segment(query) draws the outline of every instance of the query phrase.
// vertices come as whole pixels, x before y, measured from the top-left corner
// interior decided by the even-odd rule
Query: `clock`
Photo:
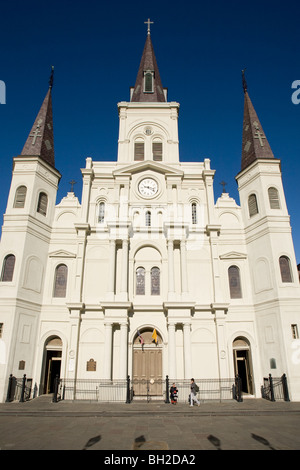
[[[158,185],[156,181],[154,179],[150,178],[143,178],[145,179],[141,180],[138,186],[139,193],[143,196],[147,197],[151,197],[155,195],[158,191]]]

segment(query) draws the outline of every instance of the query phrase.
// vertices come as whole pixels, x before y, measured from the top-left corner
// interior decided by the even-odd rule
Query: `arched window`
[[[66,265],[62,264],[56,267],[55,273],[54,292],[53,296],[56,297],[62,298],[66,297],[67,279],[68,273],[68,269]]]
[[[153,267],[151,270],[151,295],[160,295],[160,269],[157,267]]]
[[[144,75],[144,92],[149,93],[153,93],[153,72],[149,71],[146,71]]]
[[[256,195],[255,194],[251,194],[248,199],[248,203],[249,213],[250,217],[251,217],[258,213],[258,208]]]
[[[197,224],[197,206],[195,202],[194,201],[191,205],[192,217],[192,224]]]
[[[99,212],[98,219],[98,223],[104,223],[105,213],[105,203],[103,202],[102,201],[99,205]]]
[[[268,189],[268,193],[270,206],[271,209],[280,209],[279,194],[277,189],[273,187],[271,187]]]
[[[13,278],[14,269],[15,263],[15,256],[11,254],[9,254],[4,258],[1,276],[1,281],[4,282],[11,282]]]
[[[151,213],[150,211],[146,211],[145,218],[145,225],[148,227],[152,226],[151,225]]]
[[[134,160],[137,161],[143,161],[144,159],[144,141],[140,140],[136,140],[134,144]]]
[[[241,284],[240,279],[240,271],[238,267],[236,266],[230,266],[228,270],[228,274],[230,293],[230,298],[233,299],[242,298]]]
[[[145,270],[143,267],[139,267],[136,271],[136,295],[145,295]]]
[[[27,190],[26,186],[19,186],[16,191],[14,203],[14,208],[24,208]]]
[[[279,258],[279,262],[281,275],[282,282],[293,282],[292,277],[291,269],[290,260],[287,256],[282,256]]]
[[[39,195],[38,203],[37,208],[37,212],[38,212],[43,215],[46,216],[47,212],[48,197],[47,196],[44,192],[41,192]]]

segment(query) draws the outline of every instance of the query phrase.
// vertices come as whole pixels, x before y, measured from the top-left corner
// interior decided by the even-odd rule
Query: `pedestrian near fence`
[[[178,390],[175,384],[176,383],[173,383],[171,389],[170,387],[170,391],[171,403],[176,405],[177,404],[178,394]]]
[[[197,384],[195,382],[194,378],[191,379],[190,392],[190,404],[191,408],[193,406],[193,402],[196,402],[197,405],[200,406],[200,403],[198,399],[197,398],[197,392],[199,392],[199,388]]]

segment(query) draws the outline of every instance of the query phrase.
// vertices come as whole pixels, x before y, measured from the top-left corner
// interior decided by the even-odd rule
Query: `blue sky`
[[[56,167],[62,175],[57,202],[67,194],[70,179],[76,179],[75,192],[80,200],[82,183],[80,169],[84,167],[86,157],[105,161],[117,159],[118,119],[117,102],[129,100],[129,87],[134,85],[146,37],[146,21],[149,16],[153,22],[151,35],[163,85],[168,88],[168,100],[180,102],[179,131],[181,161],[201,161],[205,158],[211,158],[211,165],[216,171],[214,188],[216,200],[222,191],[221,180],[227,181],[227,191],[240,203],[235,178],[240,169],[243,110],[243,93],[241,83],[241,70],[246,67],[249,93],[274,154],[282,163],[283,182],[291,221],[297,262],[300,263],[300,220],[298,214],[298,195],[300,160],[300,106],[292,103],[292,82],[300,79],[299,46],[300,42],[299,1],[266,0],[245,2],[239,0],[195,1],[108,2],[92,0],[54,0],[50,2],[30,0],[1,1],[0,12],[1,17],[0,46],[1,50],[0,77],[6,84],[6,105],[0,105],[0,161],[1,169],[0,224],[5,211],[11,178],[12,158],[20,153],[47,91],[51,65],[55,66],[53,97]]]

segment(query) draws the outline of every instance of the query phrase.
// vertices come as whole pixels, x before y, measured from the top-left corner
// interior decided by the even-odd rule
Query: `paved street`
[[[184,404],[172,405],[161,403],[104,404],[77,402],[67,402],[51,403],[51,395],[40,397],[30,402],[22,403],[0,403],[0,449],[5,450],[87,450],[124,451],[149,450],[153,451],[232,450],[300,450],[300,403],[270,402],[260,399],[246,399],[241,403],[230,401],[222,403],[205,403],[198,407],[191,408]]]

